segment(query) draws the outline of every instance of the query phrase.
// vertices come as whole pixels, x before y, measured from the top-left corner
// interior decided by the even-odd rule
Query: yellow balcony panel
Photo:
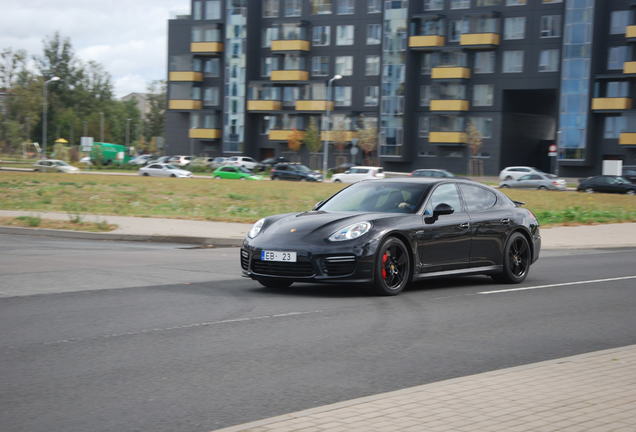
[[[631,109],[632,105],[632,99],[623,97],[618,97],[614,98],[592,98],[592,110],[627,110]]]
[[[421,49],[441,47],[445,46],[445,36],[440,36],[431,35],[427,36],[413,36],[409,37],[409,47],[415,49]]]
[[[320,135],[320,139],[324,141],[341,142],[349,142],[353,140],[357,135],[355,131],[345,130],[333,130],[331,131],[322,131]]]
[[[275,70],[277,71],[272,71],[271,76],[271,81],[307,81],[309,77],[309,73],[307,71],[299,70]]]
[[[471,76],[471,69],[466,67],[433,67],[431,75],[432,79],[469,79]]]
[[[636,133],[630,132],[625,132],[620,134],[619,139],[619,144],[622,145],[636,145]]]
[[[460,45],[468,47],[475,46],[498,46],[500,43],[500,35],[496,33],[471,33],[467,34],[462,34],[460,38]]]
[[[274,40],[271,44],[271,51],[310,51],[310,42],[305,40]]]
[[[636,74],[636,62],[632,61],[630,62],[624,62],[624,66],[623,71],[624,74]]]
[[[199,82],[203,81],[203,74],[200,72],[180,71],[182,72],[169,72],[169,81],[192,82]]]
[[[468,138],[466,132],[430,132],[427,140],[431,143],[454,143],[459,144],[466,143]]]
[[[219,42],[191,42],[191,53],[221,53],[224,51],[224,47],[223,43]]]
[[[288,141],[292,136],[295,130],[270,130],[268,136],[269,140],[274,141]],[[303,138],[305,133],[304,131],[297,131],[299,134],[299,138]]]
[[[174,110],[200,110],[202,107],[202,102],[199,100],[169,100],[169,109]]]
[[[280,101],[268,100],[249,100],[247,103],[247,111],[276,111],[281,110],[282,105]]]
[[[196,139],[220,139],[222,135],[221,129],[208,129],[199,128],[195,129],[189,129],[189,138]]]
[[[333,103],[325,100],[297,100],[295,104],[295,109],[299,111],[326,111],[327,109],[332,110],[334,106]]]
[[[626,26],[625,35],[627,39],[636,39],[636,25],[629,25],[631,26]]]
[[[430,100],[430,111],[469,111],[469,100]]]

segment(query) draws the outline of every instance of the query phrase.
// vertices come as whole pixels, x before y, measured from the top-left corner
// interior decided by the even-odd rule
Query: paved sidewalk
[[[479,432],[636,432],[636,345],[601,351],[463,377],[352,400],[222,429],[217,432]]]

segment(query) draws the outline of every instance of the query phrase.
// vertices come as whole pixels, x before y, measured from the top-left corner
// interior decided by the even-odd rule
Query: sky
[[[42,54],[42,40],[59,31],[64,37],[69,37],[77,56],[84,61],[96,60],[112,75],[116,96],[121,97],[133,92],[144,92],[149,81],[166,78],[167,44],[167,20],[178,14],[189,14],[189,0],[1,0],[0,27],[0,50],[7,48],[24,49],[30,54]]]

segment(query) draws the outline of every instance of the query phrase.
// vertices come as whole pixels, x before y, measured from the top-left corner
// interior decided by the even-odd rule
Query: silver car
[[[173,165],[167,164],[157,163],[153,163],[139,169],[138,174],[144,176],[170,177],[174,177],[187,178],[192,177],[192,173],[189,171],[181,169]]]
[[[79,173],[79,168],[72,166],[65,162],[61,160],[44,159],[40,160],[33,165],[35,171],[44,172],[50,172],[73,173]]]
[[[532,174],[528,174],[520,177],[516,180],[513,179],[502,181],[499,186],[501,188],[521,188],[545,190],[566,190],[566,180],[558,177],[552,174],[542,173],[534,173]]]

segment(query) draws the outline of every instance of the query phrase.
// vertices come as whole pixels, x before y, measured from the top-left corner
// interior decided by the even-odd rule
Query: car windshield
[[[615,183],[618,184],[629,184],[632,183],[622,177],[616,177],[615,179]]]
[[[420,207],[426,194],[430,188],[430,184],[406,183],[386,183],[379,185],[375,182],[361,182],[348,187],[337,194],[320,207],[320,211],[365,212],[408,213],[415,213]]]
[[[298,165],[294,166],[296,171],[305,172],[309,172],[311,171],[307,166],[303,165]]]
[[[54,163],[58,166],[67,166],[69,165],[65,162],[61,161],[57,161]]]
[[[170,169],[180,169],[178,168],[173,165],[169,164],[165,164],[164,167]]]

